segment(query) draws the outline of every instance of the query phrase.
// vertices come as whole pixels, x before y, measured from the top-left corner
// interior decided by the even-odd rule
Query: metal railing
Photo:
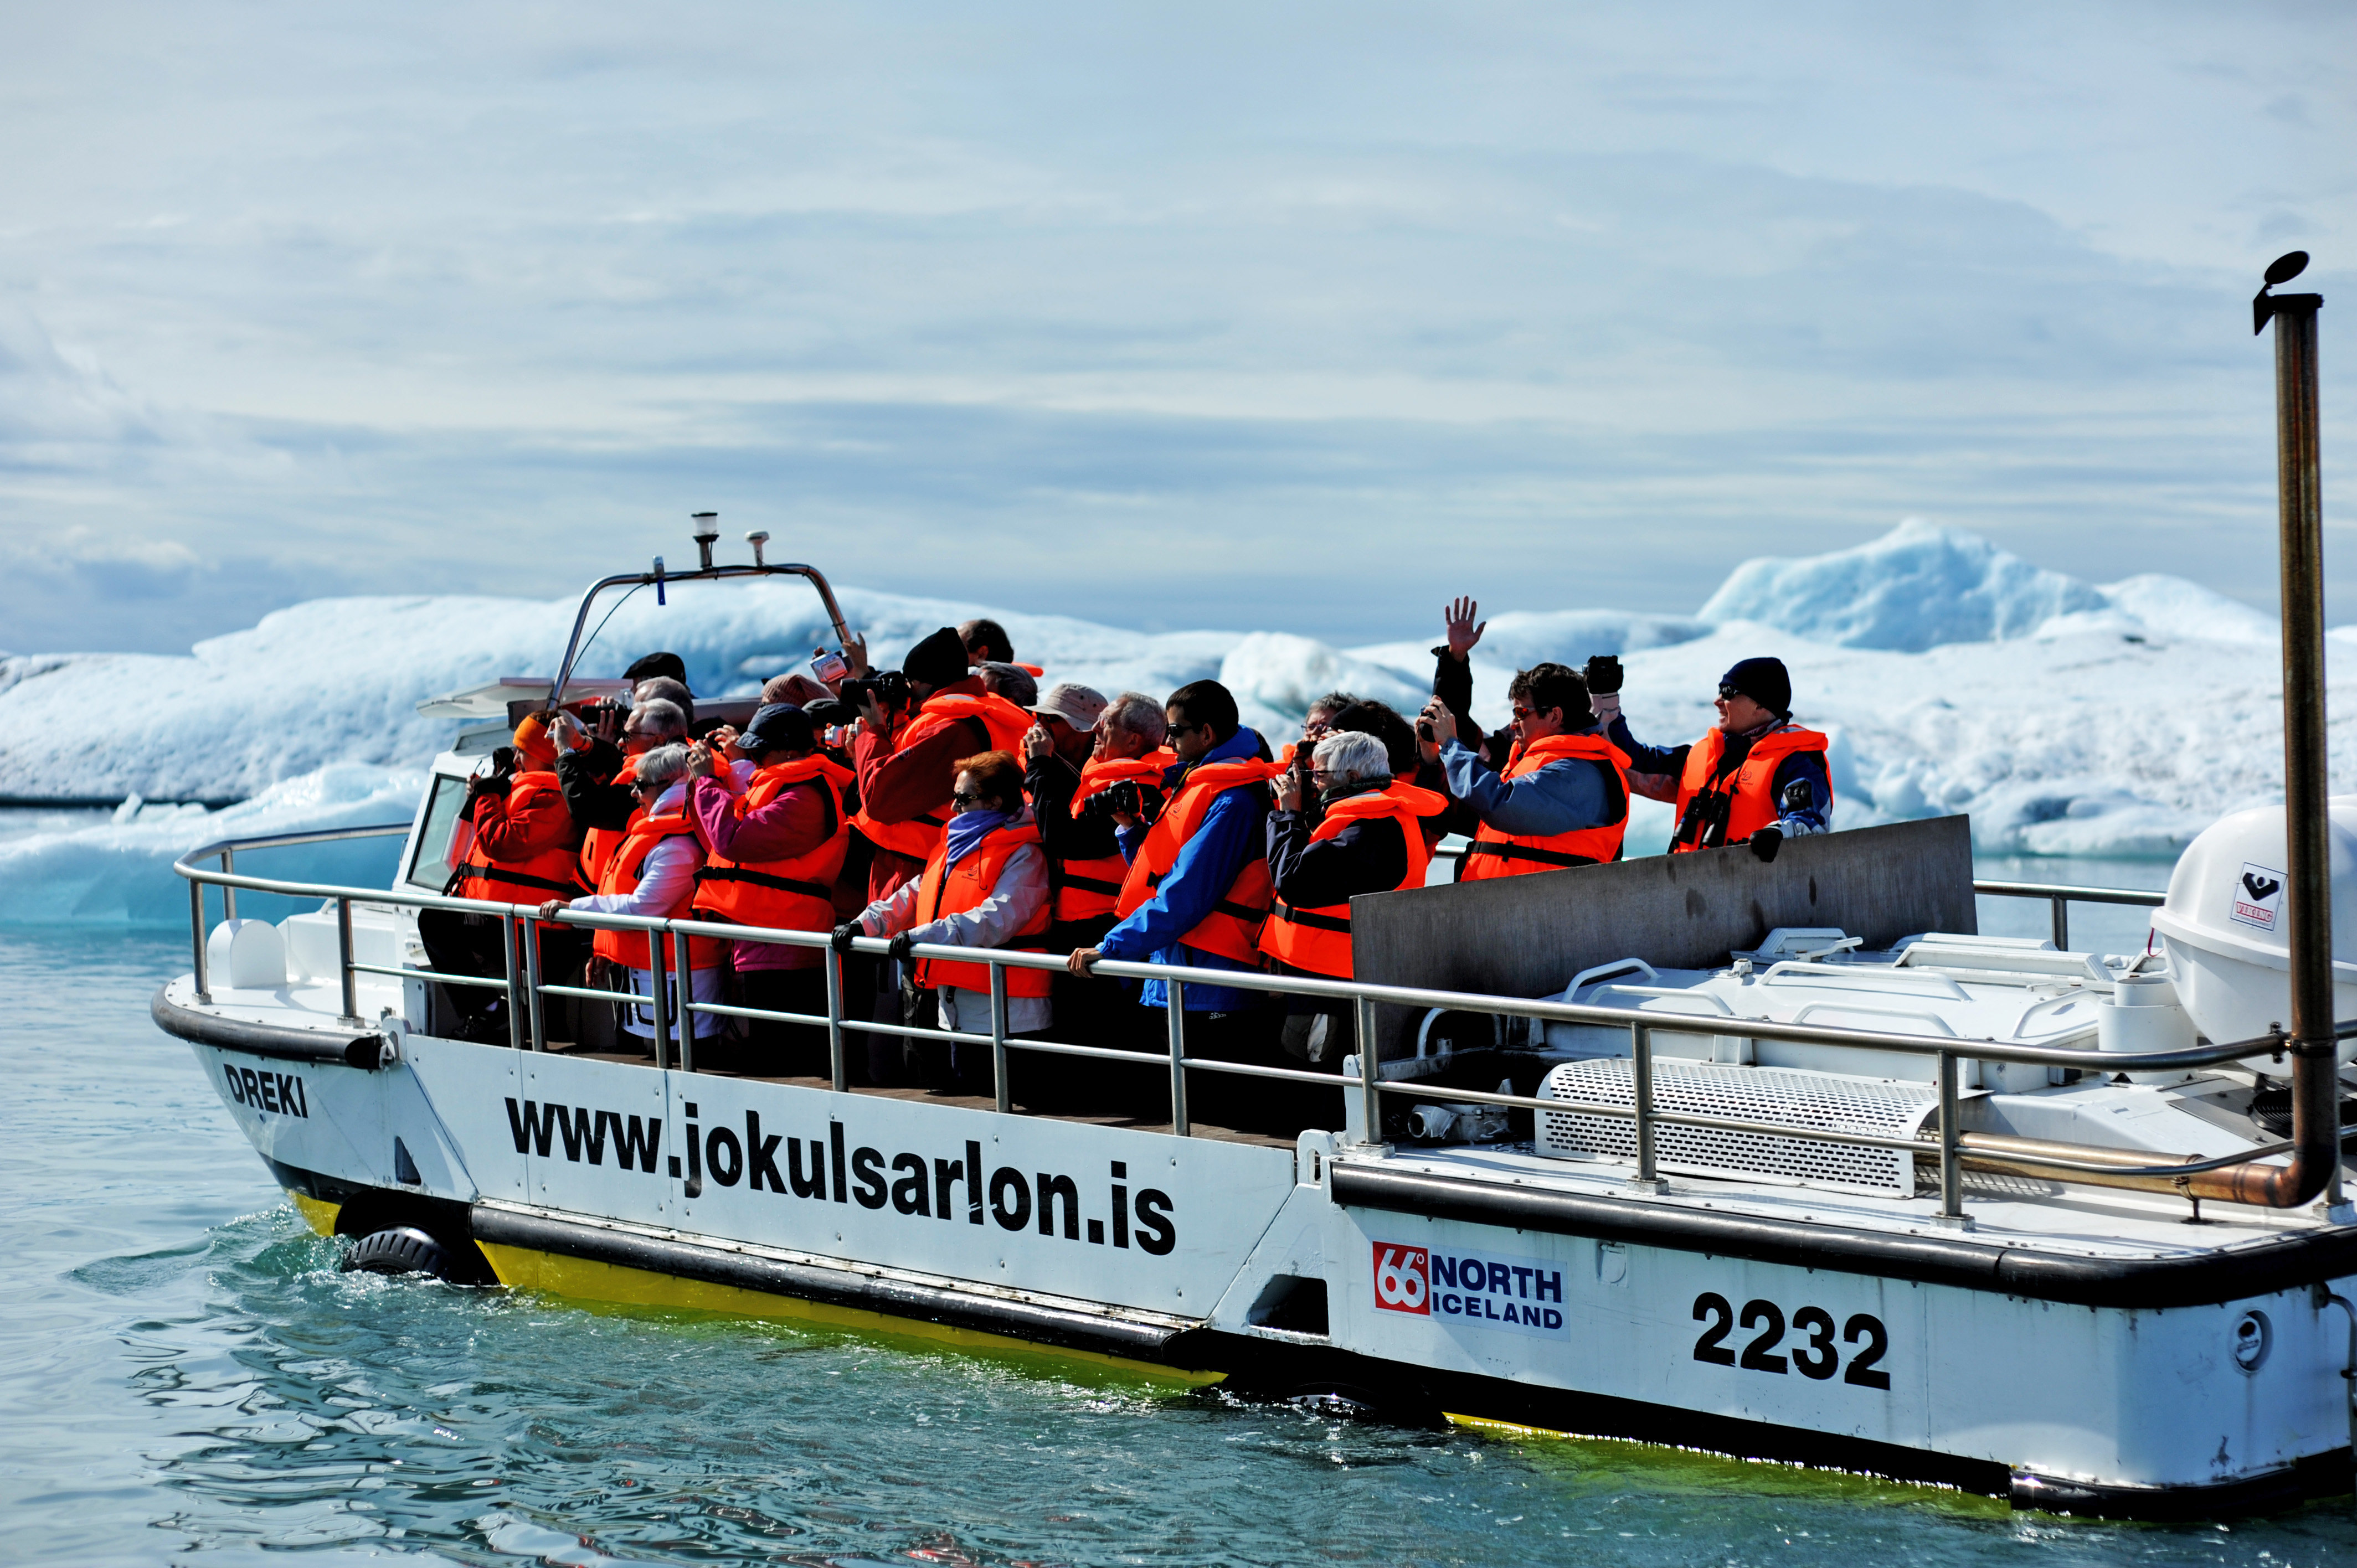
[[[2057,950],[2069,950],[2068,906],[2073,902],[2160,908],[2166,902],[2165,892],[1975,880],[1973,885],[1975,895],[2050,900],[2051,908],[2051,939]]]
[[[825,933],[560,910],[553,918],[566,925],[648,934],[651,995],[549,983],[542,969],[539,908],[398,889],[355,888],[246,876],[232,870],[237,852],[408,833],[404,823],[216,843],[183,854],[173,868],[190,883],[196,994],[210,1003],[203,887],[220,886],[227,911],[237,889],[331,901],[337,911],[342,1023],[358,1026],[356,976],[365,973],[505,992],[512,1049],[546,1049],[544,997],[559,996],[640,1008],[650,1016],[656,1068],[668,1068],[675,1033],[681,1070],[694,1071],[694,1014],[825,1028],[833,1090],[851,1092],[845,1037],[854,1032],[988,1047],[996,1110],[1011,1114],[1010,1051],[1133,1064],[1168,1060],[1172,1134],[1191,1135],[1188,1073],[1207,1072],[1356,1092],[1364,1143],[1382,1145],[1383,1094],[1406,1094],[1539,1112],[1572,1112],[1633,1122],[1636,1187],[1660,1192],[1657,1129],[1668,1125],[1930,1155],[1927,1141],[1659,1108],[1652,1090],[1655,1035],[1717,1036],[1733,1026],[1747,1038],[1936,1058],[1939,1219],[1964,1225],[1962,1166],[1985,1144],[1990,1162],[2126,1185],[2178,1182],[2226,1161],[2122,1165],[2118,1149],[1986,1138],[1959,1128],[1959,1063],[1969,1059],[2108,1073],[2190,1069],[2282,1051],[2287,1037],[2278,1031],[2250,1040],[2158,1052],[2123,1052],[1910,1035],[1380,984],[1103,960],[1092,966],[1094,976],[1167,982],[1167,1049],[1157,1053],[1008,1036],[1006,973],[1011,968],[1063,972],[1063,958],[1036,953],[914,943],[903,956],[989,966],[990,1031],[924,1028],[846,1016],[842,958]],[[1633,1098],[1630,1105],[1520,1095],[1382,1077],[1376,1009],[1386,1004],[1628,1029]],[[1187,1055],[1184,993],[1190,983],[1351,1004],[1360,1048],[1354,1074],[1324,1073]],[[506,974],[491,977],[359,962],[352,956],[351,912],[354,903],[479,914],[501,921]],[[690,937],[813,949],[822,952],[827,1009],[823,1016],[693,1000],[692,984],[673,987],[667,976],[690,974]],[[1976,881],[1976,893],[2053,899],[2059,911],[2068,901],[2158,904],[2157,893]],[[2289,1151],[2289,1143],[2255,1148],[2231,1160],[2264,1160]],[[889,957],[890,941],[861,937],[853,950]]]

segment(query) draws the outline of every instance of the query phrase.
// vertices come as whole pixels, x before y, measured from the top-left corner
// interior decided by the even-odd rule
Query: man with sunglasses
[[[1621,774],[1627,758],[1596,729],[1587,686],[1577,671],[1544,661],[1517,673],[1509,686],[1512,744],[1503,768],[1494,772],[1458,737],[1456,714],[1448,702],[1436,695],[1422,715],[1441,752],[1450,795],[1469,807],[1479,824],[1459,872],[1460,882],[1529,874],[1618,860],[1628,819],[1628,791]]]
[[[1672,854],[1746,843],[1761,862],[1773,862],[1785,838],[1829,832],[1834,798],[1827,764],[1828,737],[1792,722],[1791,676],[1781,660],[1769,656],[1740,660],[1721,678],[1717,701],[1718,725],[1692,745],[1659,749],[1636,742],[1620,711],[1620,667],[1617,657],[1591,658],[1587,668],[1598,716],[1629,762],[1629,787],[1648,798],[1676,802],[1678,816],[1670,848]]]
[[[1118,920],[1092,948],[1074,949],[1067,963],[1071,974],[1086,975],[1098,958],[1185,966],[1208,972],[1206,981],[1183,986],[1189,1052],[1227,1059],[1268,1061],[1274,1057],[1279,1015],[1266,993],[1212,983],[1217,972],[1258,972],[1260,937],[1272,900],[1265,837],[1270,780],[1279,771],[1258,732],[1243,726],[1232,693],[1214,680],[1182,686],[1166,701],[1166,741],[1178,759],[1164,776],[1169,800],[1153,824],[1121,830],[1121,847],[1131,862],[1114,907]],[[1243,1113],[1251,1099],[1234,1079],[1215,1074],[1196,1091],[1209,1096],[1203,1119],[1213,1122]],[[1146,981],[1139,1000],[1157,1014],[1168,1004],[1165,982]],[[1146,1038],[1154,1026],[1152,1016],[1136,1017],[1125,1034]]]

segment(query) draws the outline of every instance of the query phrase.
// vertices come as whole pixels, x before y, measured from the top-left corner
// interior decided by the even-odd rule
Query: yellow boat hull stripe
[[[588,1301],[792,1321],[853,1330],[992,1355],[1082,1363],[1157,1381],[1197,1387],[1222,1381],[1225,1373],[1184,1369],[1090,1351],[1049,1346],[1012,1337],[694,1280],[624,1265],[478,1240],[500,1282],[512,1288]]]

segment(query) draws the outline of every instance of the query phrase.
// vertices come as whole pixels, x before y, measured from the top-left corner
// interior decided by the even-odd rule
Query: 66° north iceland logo
[[[1381,1309],[1423,1316],[1430,1315],[1428,1257],[1426,1249],[1377,1241],[1372,1246],[1376,1303]]]

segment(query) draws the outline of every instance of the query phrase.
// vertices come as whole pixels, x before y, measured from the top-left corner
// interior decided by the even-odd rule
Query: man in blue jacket
[[[1266,992],[1217,983],[1211,973],[1259,972],[1257,942],[1268,903],[1265,827],[1270,802],[1265,780],[1275,769],[1259,733],[1242,726],[1233,695],[1216,681],[1203,681],[1178,689],[1166,703],[1167,741],[1178,759],[1164,775],[1168,803],[1155,824],[1118,818],[1121,849],[1132,866],[1119,907],[1123,917],[1092,949],[1076,950],[1068,963],[1082,975],[1100,957],[1207,971],[1206,980],[1183,985],[1189,1056],[1265,1062],[1273,1058],[1281,1013]],[[1189,1098],[1210,1116],[1243,1109],[1236,1089],[1250,1082],[1229,1075],[1198,1074],[1189,1079]],[[1137,1033],[1154,1030],[1168,1002],[1168,983],[1152,979],[1144,985]]]

